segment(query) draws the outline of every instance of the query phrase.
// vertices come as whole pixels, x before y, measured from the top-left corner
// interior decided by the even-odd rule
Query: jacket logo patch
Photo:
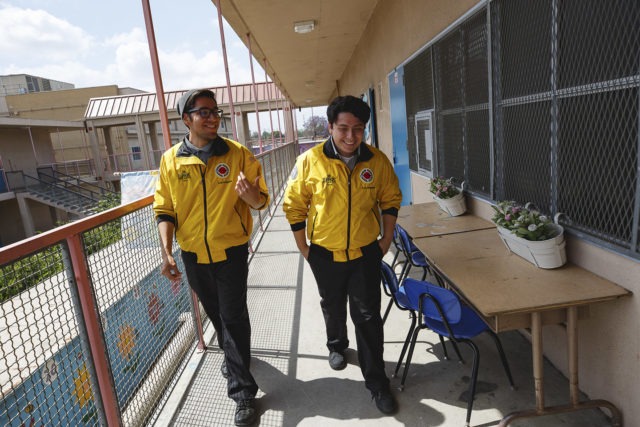
[[[374,180],[374,175],[372,170],[368,168],[366,168],[361,171],[360,176],[361,181],[365,183],[370,183]]]
[[[190,174],[186,171],[181,171],[183,172],[178,172],[178,179],[181,180],[188,181],[190,178]]]
[[[224,163],[221,163],[216,166],[215,171],[216,175],[221,178],[225,178],[229,175],[230,171],[230,169],[228,165]]]
[[[327,186],[330,186],[335,184],[336,180],[336,178],[330,175],[328,175],[324,178],[323,179],[323,184]]]

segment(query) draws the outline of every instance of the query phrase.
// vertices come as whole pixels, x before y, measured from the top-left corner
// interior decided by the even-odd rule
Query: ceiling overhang
[[[249,46],[247,34],[251,34],[251,50],[254,56],[281,90],[296,107],[326,105],[338,90],[338,84],[379,0],[221,0],[222,15],[247,46]],[[294,22],[314,21],[314,29],[307,33],[295,33]]]

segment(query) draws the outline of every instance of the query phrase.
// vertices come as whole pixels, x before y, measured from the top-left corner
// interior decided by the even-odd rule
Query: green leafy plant
[[[519,237],[532,241],[537,241],[546,240],[554,237],[557,232],[551,225],[552,221],[546,216],[535,210],[524,207],[513,201],[501,201],[496,205],[492,206],[495,212],[492,221],[497,225],[511,231]]]
[[[443,177],[435,177],[431,179],[430,188],[430,192],[440,199],[446,199],[451,198],[459,194],[461,192],[455,186],[452,181],[452,177],[447,179]]]

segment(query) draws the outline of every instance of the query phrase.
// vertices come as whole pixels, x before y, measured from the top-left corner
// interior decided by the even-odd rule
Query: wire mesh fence
[[[195,318],[207,319],[198,305],[200,316],[196,316],[191,292],[187,282],[170,283],[160,273],[161,256],[157,230],[151,205],[154,197],[150,196],[50,231],[0,250],[0,425],[20,427],[28,425],[64,426],[75,425],[143,425],[150,420],[167,397],[181,370],[185,367],[188,353],[195,349],[198,329]],[[260,156],[274,207],[297,155],[298,144],[287,144]],[[258,238],[259,222],[267,219],[268,210],[256,215],[251,241]],[[181,257],[176,253],[175,259],[181,265]]]
[[[638,151],[640,144],[640,3],[634,0],[597,1],[547,0],[532,2],[525,0],[493,0],[487,2],[430,43],[404,66],[410,169],[428,176],[440,175],[465,181],[470,192],[492,200],[515,200],[522,203],[531,202],[546,214],[562,213],[561,222],[568,231],[624,254],[639,258],[640,188]],[[432,147],[426,146],[419,120],[431,113],[435,122]],[[428,155],[430,149],[436,162],[430,169],[423,166]]]
[[[12,263],[0,267],[0,359],[2,366],[0,370],[0,424],[7,426],[44,425],[58,426],[79,425],[100,425],[100,417],[93,400],[93,387],[89,370],[91,365],[85,337],[78,320],[77,297],[70,286],[67,248],[62,242],[39,250]]]

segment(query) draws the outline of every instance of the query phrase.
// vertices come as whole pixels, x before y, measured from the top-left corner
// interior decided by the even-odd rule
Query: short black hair
[[[217,103],[214,92],[208,89],[193,89],[184,93],[178,102],[177,109],[178,113],[181,117],[190,110],[194,107],[196,99],[202,97],[206,97],[212,99]]]
[[[359,119],[365,124],[367,123],[370,117],[370,107],[363,101],[359,98],[349,95],[344,96],[339,96],[333,99],[333,100],[327,108],[327,119],[330,124],[334,124],[340,113],[345,112],[351,113]]]

